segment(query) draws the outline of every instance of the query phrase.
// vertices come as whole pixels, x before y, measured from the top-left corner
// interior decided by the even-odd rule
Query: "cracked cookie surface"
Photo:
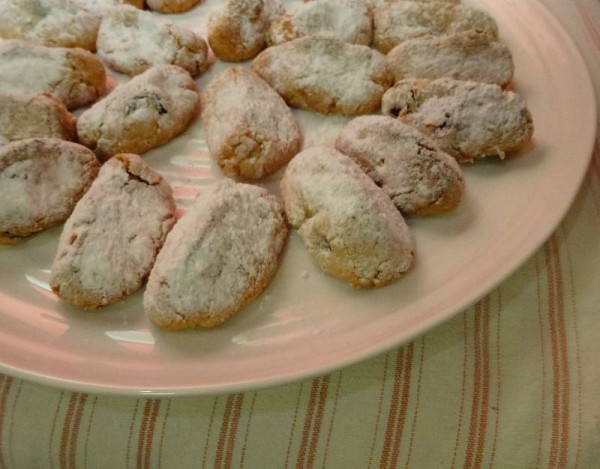
[[[533,123],[531,114],[524,100],[517,93],[502,90],[499,86],[469,81],[446,79],[433,80],[417,79],[407,79],[399,82],[385,94],[382,100],[382,112],[397,118],[421,131],[433,140],[445,151],[461,162],[494,155],[504,158],[505,154],[519,149],[531,139],[533,132]]]
[[[300,235],[309,254],[324,271],[359,288],[383,286],[397,279],[410,268],[413,262],[415,246],[405,221],[390,199],[361,169],[351,158],[330,147],[312,147],[296,155],[289,164],[281,182],[281,188],[287,219]]]
[[[112,8],[103,18],[98,35],[98,54],[112,70],[130,75],[138,75],[154,65],[163,64],[170,64],[177,65],[185,69],[193,76],[197,76],[207,68],[208,46],[204,40],[192,31],[173,23],[163,21],[153,14],[127,5]]]
[[[166,143],[183,132],[199,111],[199,95],[195,82],[187,72],[181,68],[173,65],[157,65],[119,86],[111,93],[82,114],[76,123],[80,141],[96,152],[99,157],[104,160],[118,153],[134,153],[139,154]]]
[[[136,291],[147,277],[167,234],[175,222],[175,205],[170,188],[160,175],[144,162],[138,155],[120,154],[112,158],[103,165],[96,179],[86,194],[79,202],[64,226],[51,270],[50,284],[54,292],[66,302],[85,309],[92,309],[112,303]]]
[[[148,7],[152,10],[162,13],[182,13],[189,10],[202,0],[146,0],[145,2]]]
[[[0,148],[0,193],[2,200],[0,204],[0,244],[13,244],[25,239],[29,236],[66,220],[77,202],[91,185],[99,170],[99,164],[95,155],[88,149],[80,145],[58,139],[32,138],[13,142]]]
[[[435,143],[417,130],[391,117],[374,115],[357,117],[348,123],[338,136],[335,146],[339,151],[351,157],[365,172],[391,199],[396,207],[404,214],[431,214],[448,211],[456,207],[460,201],[464,190],[462,171],[454,158],[439,149]]]
[[[157,325],[169,329],[216,326],[228,319],[256,297],[270,282],[276,271],[288,231],[280,201],[265,190],[256,186],[238,183],[224,179],[200,194],[189,210],[178,222],[169,235],[150,275],[144,297],[144,309],[148,318]]]
[[[234,178],[261,179],[275,172],[285,164],[301,149],[301,133],[293,114],[281,97],[252,70],[240,67],[234,67],[226,70],[212,80],[203,95],[203,107],[202,120],[210,155],[219,165],[225,174]]]

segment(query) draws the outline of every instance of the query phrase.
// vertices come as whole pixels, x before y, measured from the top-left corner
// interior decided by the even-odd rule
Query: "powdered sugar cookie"
[[[309,254],[323,270],[360,288],[382,286],[398,278],[412,266],[414,254],[414,243],[402,216],[390,199],[350,158],[332,148],[324,147],[313,147],[299,153],[288,165],[281,186],[287,219],[298,232]]]
[[[212,80],[204,94],[202,120],[210,155],[219,165],[225,174],[235,178],[258,179],[265,177],[275,172],[286,163],[301,149],[301,132],[291,111],[280,96],[252,70],[240,67],[234,67],[226,70]]]
[[[265,46],[266,34],[271,18],[283,12],[278,0],[228,0],[222,10],[210,18],[207,38],[211,48],[217,57],[224,61],[235,62],[249,59],[257,55]]]
[[[445,35],[436,37],[428,37],[412,39],[401,43],[389,52],[386,57],[386,63],[396,82],[405,78],[423,78],[434,79],[446,77],[462,80],[470,80],[496,84],[503,86],[511,80],[514,68],[511,52],[507,46],[501,43],[492,41],[483,33],[470,31]]]
[[[202,0],[146,0],[145,2],[148,7],[153,10],[162,13],[181,13],[189,10]]]
[[[99,56],[104,59],[108,66],[116,71],[130,75],[138,75],[154,65],[163,64],[170,64],[177,65],[185,69],[193,76],[197,76],[207,68],[207,57],[208,47],[204,39],[187,29],[172,23],[162,21],[153,14],[128,5],[112,8],[104,17],[98,35],[97,47]]]
[[[276,271],[288,231],[283,214],[281,203],[264,189],[251,185],[236,183],[230,180],[223,180],[199,195],[186,215],[182,217],[169,235],[150,275],[144,297],[144,309],[148,318],[157,325],[170,329],[180,329],[194,327],[212,327],[220,324],[235,314],[258,295],[270,282]]]
[[[532,118],[524,100],[512,91],[504,91],[498,86],[475,82],[471,82],[448,79],[430,80],[407,79],[399,82],[384,95],[382,102],[382,111],[386,114],[396,117],[416,128],[430,137],[444,150],[460,161],[471,161],[476,158],[494,155],[504,158],[505,153],[516,150],[530,140],[533,132]]]
[[[498,40],[498,28],[496,22],[487,12],[464,5],[460,5],[443,2],[437,2],[423,3],[411,1],[400,1],[402,2],[382,4],[373,10],[374,39],[373,46],[383,53],[389,52],[393,47],[406,40],[427,35],[439,35],[463,31],[476,30],[484,33],[492,40]]]
[[[365,46],[348,44],[338,39],[317,37],[303,37],[265,50],[253,61],[252,68],[284,98],[291,106],[323,113],[333,113],[351,115],[373,112],[379,107],[381,97],[391,84],[391,78],[386,69],[383,55]]]
[[[272,45],[277,45],[300,37],[309,36],[335,37],[349,43],[355,44],[370,45],[373,37],[372,21],[368,8],[362,0],[316,0],[304,4],[300,4],[297,8],[289,13],[273,18],[267,33],[267,44]]]
[[[198,113],[199,107],[199,94],[195,83],[189,74],[181,68],[173,65],[157,65],[119,86],[110,94],[82,114],[78,120],[77,127],[80,142],[94,150],[99,157],[104,160],[118,153],[134,153],[139,154],[166,143],[183,132]]]
[[[91,51],[95,50],[96,37],[100,21],[98,17],[86,10],[79,8],[73,3],[68,0],[0,0],[0,37],[7,39],[20,39],[39,44],[57,47],[80,47]]]
[[[0,244],[14,244],[35,233],[60,223],[67,219],[77,202],[84,194],[98,173],[99,164],[94,154],[86,148],[77,144],[58,139],[33,138],[13,142],[0,148],[0,229]]]
[[[16,140],[38,137],[56,138],[73,141],[76,137],[76,118],[68,111],[63,103],[50,94],[36,94],[10,95],[0,94],[0,145]]]
[[[70,0],[79,7],[87,10],[98,17],[102,17],[112,9],[112,7],[123,5],[131,5],[142,10],[144,7],[144,0]]]
[[[2,93],[9,94],[40,93],[51,93],[56,97],[63,101],[67,108],[71,109],[88,104],[96,100],[106,91],[106,74],[102,63],[91,53],[82,49],[75,49],[38,46],[23,41],[13,40],[1,40],[0,45],[0,89]]]
[[[103,165],[96,179],[65,224],[51,270],[50,285],[58,296],[69,303],[87,309],[93,309],[115,302],[137,290],[149,274],[156,256],[175,221],[175,206],[170,187],[160,176],[137,155],[120,154],[114,157]]]
[[[454,158],[440,150],[435,143],[415,129],[391,117],[371,115],[358,117],[350,121],[337,138],[335,146],[339,151],[351,157],[366,173],[392,200],[397,208],[404,214],[431,214],[448,211],[456,207],[460,201],[464,190],[462,171]]]

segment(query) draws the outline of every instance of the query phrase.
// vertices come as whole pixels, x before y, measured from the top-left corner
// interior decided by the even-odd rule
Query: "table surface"
[[[161,399],[93,395],[46,387],[0,374],[0,468],[177,468],[200,467],[273,468],[510,467],[587,468],[600,467],[600,356],[600,142],[597,138],[590,165],[577,198],[561,224],[543,247],[506,281],[466,311],[410,343],[368,361],[322,377],[265,390],[231,395]],[[586,61],[594,82],[596,96],[600,96],[600,0],[542,0],[573,37]]]

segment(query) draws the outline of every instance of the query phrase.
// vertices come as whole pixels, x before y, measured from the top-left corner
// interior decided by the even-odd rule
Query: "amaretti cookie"
[[[511,52],[507,46],[499,42],[491,41],[486,34],[473,31],[464,32],[432,37],[415,38],[401,43],[390,51],[386,57],[386,65],[396,81],[406,78],[423,78],[434,79],[447,77],[462,80],[469,80],[490,83],[504,86],[511,80],[514,70],[514,65]]]
[[[393,118],[385,116],[372,115],[358,117],[349,122],[340,133],[334,145],[341,152],[352,158],[366,173],[391,199],[396,207],[404,214],[433,214],[451,210],[459,204],[464,190],[464,185],[462,172],[456,160],[438,148],[434,142],[415,129]]]
[[[199,109],[199,94],[195,83],[189,74],[181,68],[173,65],[157,65],[119,86],[111,93],[82,114],[78,119],[77,128],[80,142],[94,150],[99,157],[104,160],[118,153],[134,153],[139,154],[166,143],[183,132],[198,113]]]
[[[137,155],[121,154],[112,158],[103,165],[95,181],[65,223],[51,270],[50,284],[54,292],[66,302],[85,309],[92,309],[113,303],[137,290],[147,277],[167,235],[175,222],[175,205],[169,184]]]
[[[130,5],[125,5],[110,9],[103,18],[98,35],[97,46],[98,54],[112,70],[129,75],[138,75],[154,65],[163,64],[172,64],[180,66],[186,70],[193,76],[197,76],[207,68],[208,46],[204,40],[192,31],[169,22],[164,22],[155,15],[149,12],[140,10]]]
[[[87,10],[97,16],[101,18],[110,11],[113,7],[121,5],[131,5],[142,10],[144,7],[144,0],[70,0],[79,7]]]
[[[2,203],[0,203],[0,244],[14,244],[36,233],[66,220],[79,200],[89,187],[96,176],[100,166],[95,155],[88,149],[78,144],[58,139],[32,138],[13,142],[0,148],[0,191]]]
[[[272,45],[277,45],[300,37],[309,36],[335,37],[349,43],[354,44],[370,45],[373,38],[372,20],[367,5],[361,0],[316,0],[301,5],[287,14],[276,17],[272,20],[267,33],[267,44]]]
[[[38,93],[51,93],[63,102],[70,109],[79,107],[95,101],[106,92],[106,72],[101,62],[94,54],[79,48],[65,48],[40,46],[17,40],[1,40],[0,45],[0,89],[2,93],[9,94]]]
[[[476,30],[484,33],[492,40],[498,40],[498,28],[494,19],[485,11],[465,5],[460,5],[444,2],[434,2],[424,3],[412,1],[402,1],[382,4],[373,10],[373,17],[374,37],[373,46],[383,53],[389,52],[393,47],[406,40],[427,35],[439,35],[463,31]]]
[[[182,13],[189,10],[202,0],[146,0],[145,2],[148,7],[152,10],[162,13]]]
[[[383,55],[365,46],[348,44],[338,39],[318,37],[304,37],[264,50],[252,63],[252,68],[283,97],[288,104],[295,107],[327,114],[330,113],[352,115],[368,113],[378,109],[383,94],[391,85],[391,78],[386,69]]]
[[[144,296],[144,309],[147,316],[153,323],[168,329],[179,329],[195,327],[211,327],[223,323],[256,297],[270,282],[276,271],[288,231],[280,201],[263,189],[256,186],[238,183],[225,179],[208,188],[197,197],[189,211],[181,218],[169,235],[150,275]]]
[[[94,51],[100,19],[88,11],[67,0],[0,0],[0,37],[7,39],[19,39],[39,44],[56,47],[78,47]]]
[[[291,111],[280,96],[252,70],[240,67],[234,67],[226,70],[213,79],[203,95],[203,106],[202,121],[210,155],[227,175],[235,178],[260,179],[273,173],[289,161],[300,150],[302,138],[299,127]]]
[[[402,276],[412,265],[415,248],[413,240],[405,221],[390,199],[361,169],[351,158],[330,147],[312,147],[296,155],[289,164],[281,183],[281,188],[287,219],[300,235],[309,254],[324,271],[359,288],[383,286]]]
[[[244,61],[257,55],[266,46],[266,33],[272,17],[283,12],[280,5],[279,0],[227,0],[224,6],[220,11],[209,18],[207,40],[215,55],[222,60],[230,62]]]
[[[38,137],[55,138],[73,141],[76,137],[76,118],[68,111],[63,103],[50,94],[34,94],[8,95],[0,93],[0,145],[16,140]]]
[[[395,117],[416,128],[430,137],[444,150],[461,162],[492,155],[496,155],[503,158],[506,153],[516,150],[530,140],[533,132],[532,116],[523,99],[512,91],[503,91],[499,86],[481,83],[448,79],[431,80],[419,79],[407,79],[399,82],[384,95],[382,102],[382,113]]]

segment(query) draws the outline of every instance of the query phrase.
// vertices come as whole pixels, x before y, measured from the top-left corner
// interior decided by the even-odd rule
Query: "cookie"
[[[235,62],[247,60],[257,55],[266,45],[266,34],[271,18],[278,14],[282,13],[281,7],[278,0],[228,0],[220,11],[209,18],[207,40],[215,55],[222,60],[229,62]]]
[[[0,93],[0,146],[12,141],[38,137],[56,138],[67,140],[76,140],[76,118],[68,111],[63,103],[50,94],[38,94],[6,95]]]
[[[275,45],[290,41],[299,37],[310,36],[334,37],[352,44],[370,45],[373,38],[372,20],[368,8],[362,0],[316,0],[304,4],[300,4],[297,8],[288,14],[281,15],[273,19],[267,32],[267,45]]]
[[[382,95],[391,85],[391,78],[386,69],[383,55],[365,46],[348,44],[338,39],[317,37],[304,37],[276,46],[271,47],[259,54],[252,63],[252,68],[283,97],[288,104],[298,108],[327,114],[331,113],[350,115],[370,113],[379,108]]]
[[[208,188],[197,197],[190,209],[180,220],[169,235],[150,275],[144,297],[144,308],[146,316],[155,324],[168,329],[181,329],[195,327],[211,327],[221,324],[239,311],[256,297],[269,283],[275,274],[288,231],[280,201],[263,189],[256,186],[238,183],[225,179]]]
[[[92,309],[113,303],[136,291],[147,277],[167,235],[175,222],[175,205],[170,188],[161,176],[136,155],[120,154],[112,158],[103,165],[95,181],[65,223],[51,270],[50,285],[55,293],[66,302],[85,309]]]
[[[202,38],[190,30],[179,26],[173,23],[163,22],[153,14],[128,5],[112,8],[103,18],[97,41],[98,54],[112,70],[129,75],[137,75],[145,71],[153,65],[168,64],[178,65],[186,70],[193,76],[197,76],[207,68],[208,45]]]
[[[94,51],[100,19],[88,11],[81,8],[67,0],[0,0],[0,37],[6,39],[19,39],[38,44],[56,47],[78,47]]]
[[[142,10],[144,7],[144,0],[71,0],[71,2],[75,4],[80,8],[86,9],[93,14],[101,18],[110,11],[113,7],[121,5],[131,5]]]
[[[152,10],[162,13],[181,13],[185,12],[189,10],[202,0],[146,0],[145,2],[148,7]]]
[[[298,232],[309,254],[324,271],[359,288],[383,286],[401,277],[412,265],[415,251],[413,239],[403,218],[390,199],[361,169],[354,161],[333,148],[323,147],[313,147],[299,153],[289,164],[281,182],[281,188],[287,219]]]
[[[349,122],[340,133],[335,143],[336,149],[352,158],[366,173],[391,199],[396,207],[405,215],[417,214],[426,215],[449,211],[458,205],[464,192],[464,185],[462,172],[456,160],[438,148],[434,142],[413,128],[392,117],[372,115],[358,117]]]
[[[461,162],[492,155],[496,155],[503,159],[506,153],[514,151],[521,147],[531,139],[533,131],[532,117],[523,98],[511,91],[504,91],[496,85],[447,79],[431,80],[407,79],[399,82],[384,95],[382,102],[382,113],[395,117],[425,133],[445,151]]]
[[[374,41],[373,46],[383,53],[389,52],[393,47],[406,40],[428,35],[439,35],[464,31],[475,30],[485,33],[492,40],[498,40],[498,28],[496,22],[487,12],[464,5],[453,4],[444,2],[436,2],[424,3],[412,1],[403,1],[395,3],[384,3],[373,10]]]
[[[514,65],[511,52],[507,46],[499,42],[491,41],[486,34],[472,31],[433,37],[427,37],[412,39],[401,43],[390,51],[386,57],[386,65],[396,81],[406,78],[423,78],[434,79],[447,77],[462,80],[469,80],[490,83],[504,86],[511,80],[514,70]]]
[[[5,94],[51,93],[65,104],[68,109],[80,107],[95,101],[106,92],[106,75],[104,67],[99,59],[91,53],[82,49],[78,49],[38,46],[23,41],[13,40],[0,40],[0,91]]]
[[[226,175],[239,179],[261,179],[273,173],[289,161],[300,149],[302,141],[299,127],[291,111],[280,96],[252,70],[240,67],[234,67],[226,70],[213,79],[203,95],[203,105],[202,122],[210,155],[218,164]]]
[[[99,170],[99,164],[94,154],[86,148],[75,143],[57,139],[32,138],[13,142],[0,148],[0,229],[0,244],[13,244],[23,240],[35,233],[60,223],[67,219],[78,201],[91,185]]]
[[[157,65],[119,86],[111,93],[82,114],[78,119],[77,128],[80,142],[94,150],[102,161],[118,153],[134,153],[139,154],[166,143],[183,132],[198,113],[199,107],[199,94],[195,83],[189,74],[181,68],[173,65]]]

